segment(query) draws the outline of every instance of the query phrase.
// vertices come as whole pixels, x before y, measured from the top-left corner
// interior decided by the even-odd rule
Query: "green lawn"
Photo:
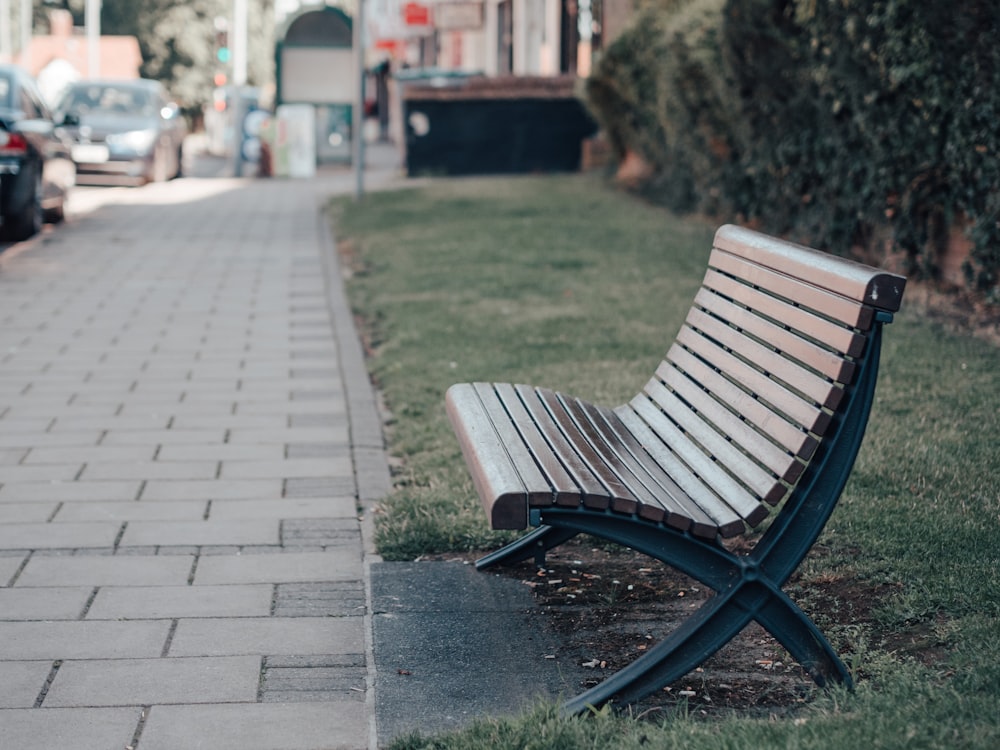
[[[488,529],[443,411],[443,392],[454,382],[484,379],[542,384],[608,405],[620,403],[641,387],[674,337],[704,271],[714,226],[699,219],[681,219],[610,189],[588,176],[442,180],[423,188],[367,195],[363,202],[339,201],[332,205],[334,229],[351,272],[347,294],[366,327],[372,352],[370,368],[391,412],[390,450],[397,459],[396,488],[377,520],[377,545],[386,559],[411,559],[428,552],[491,549],[508,537]],[[528,717],[479,724],[458,735],[397,741],[393,749],[416,748],[847,747],[1000,747],[1000,506],[1000,350],[986,343],[946,332],[905,303],[886,334],[879,386],[865,444],[840,504],[821,540],[825,554],[808,558],[795,597],[810,605],[810,580],[837,578],[882,593],[871,621],[826,631],[862,678],[855,694],[824,693],[794,720],[767,722],[739,717],[707,723],[681,716],[661,726],[607,715],[588,722],[559,719],[546,707]]]

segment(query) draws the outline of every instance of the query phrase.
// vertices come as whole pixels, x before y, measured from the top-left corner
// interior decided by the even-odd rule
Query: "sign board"
[[[355,56],[350,48],[303,48],[285,47],[282,51],[280,72],[281,76],[281,96],[283,103],[306,102],[317,104],[340,104],[353,102],[355,82]]]
[[[430,6],[415,2],[409,2],[403,6],[403,13],[404,23],[408,26],[425,26],[430,25]]]
[[[436,29],[448,31],[482,29],[484,16],[482,2],[447,2],[436,5],[434,15]]]

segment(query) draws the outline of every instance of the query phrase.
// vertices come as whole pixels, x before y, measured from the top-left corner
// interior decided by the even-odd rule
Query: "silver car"
[[[72,84],[65,93],[57,109],[63,124],[73,141],[72,154],[77,170],[77,181],[104,183],[111,181],[135,184],[172,179],[182,173],[182,144],[188,129],[176,104],[170,101],[163,86],[157,81],[142,79],[117,81],[83,81]]]

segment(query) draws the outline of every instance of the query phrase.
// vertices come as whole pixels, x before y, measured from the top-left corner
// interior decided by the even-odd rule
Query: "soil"
[[[609,547],[588,537],[580,537],[548,553],[544,570],[529,562],[490,571],[519,580],[530,587],[546,626],[558,635],[558,659],[587,668],[577,688],[580,693],[636,659],[713,594],[708,588],[665,565],[630,550]],[[692,673],[629,708],[634,715],[653,719],[678,712],[708,718],[734,714],[763,717],[790,715],[809,702],[819,689],[774,639],[755,622]],[[884,648],[930,663],[938,663],[945,655],[930,632],[897,632],[880,634],[872,613],[893,587],[832,575],[802,582],[795,578],[785,587],[827,635],[865,632]],[[451,554],[437,558],[470,561],[476,557]],[[835,648],[850,652],[850,644],[833,639]],[[863,671],[855,679],[865,679]]]

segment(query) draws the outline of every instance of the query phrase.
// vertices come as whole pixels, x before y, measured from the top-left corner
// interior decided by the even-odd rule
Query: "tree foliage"
[[[215,57],[215,18],[225,18],[232,25],[232,0],[103,0],[101,16],[102,33],[110,35],[132,35],[138,38],[143,60],[140,72],[143,77],[161,80],[182,106],[191,111],[210,101],[216,73],[226,69]],[[248,84],[266,87],[274,82],[274,47],[273,0],[255,0],[248,3]],[[48,22],[44,15],[54,7],[71,11],[77,25],[84,25],[86,0],[45,0],[44,4],[35,8],[35,28],[45,28]]]

